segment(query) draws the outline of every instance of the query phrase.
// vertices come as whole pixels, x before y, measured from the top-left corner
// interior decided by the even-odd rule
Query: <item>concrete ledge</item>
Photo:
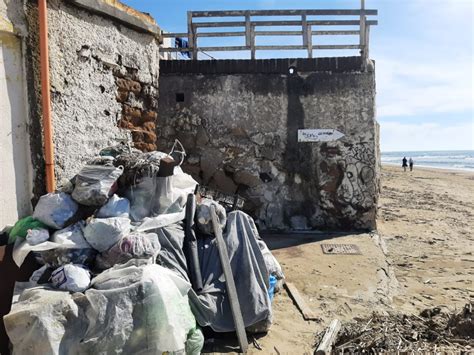
[[[68,2],[75,5],[105,16],[114,18],[115,19],[130,27],[140,31],[151,33],[158,37],[161,37],[161,30],[152,17],[125,5],[116,0],[68,0]]]
[[[339,57],[317,58],[310,59],[306,58],[272,59],[248,60],[160,60],[160,74],[247,74],[266,73],[289,74],[289,67],[294,67],[297,72],[356,72],[361,71],[362,58],[358,57]]]

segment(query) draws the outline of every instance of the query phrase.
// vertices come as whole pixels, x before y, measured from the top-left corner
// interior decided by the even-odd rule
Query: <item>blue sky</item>
[[[434,150],[453,150],[474,149],[474,102],[473,79],[474,62],[473,43],[474,0],[366,0],[366,7],[379,10],[379,25],[371,29],[370,57],[376,61],[377,99],[377,117],[381,127],[381,151]],[[273,9],[349,8],[359,8],[359,0],[206,0],[123,0],[126,4],[152,15],[163,30],[171,32],[186,32],[186,10]],[[305,56],[303,52],[267,52],[260,52],[259,57]],[[228,52],[224,54],[215,54],[217,58],[246,56],[242,53]],[[325,51],[317,56],[346,55],[356,55],[353,53],[339,53]]]

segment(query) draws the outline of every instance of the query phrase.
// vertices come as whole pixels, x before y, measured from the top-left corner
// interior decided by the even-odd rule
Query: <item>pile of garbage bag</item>
[[[171,153],[153,152],[145,153],[119,145],[102,150],[99,156],[88,162],[69,183],[40,198],[32,215],[19,220],[10,230],[8,242],[14,244],[12,259],[20,267],[29,253],[33,254],[39,266],[27,283],[17,283],[11,312],[3,318],[14,354],[22,354],[34,348],[37,353],[60,354],[90,353],[199,354],[205,342],[200,327],[209,327],[216,332],[230,332],[235,330],[210,212],[211,205],[217,212],[219,227],[223,234],[247,332],[267,332],[272,322],[271,304],[277,281],[284,277],[280,266],[259,235],[253,219],[241,211],[228,211],[216,201],[195,195],[197,182],[180,168],[180,161]]]

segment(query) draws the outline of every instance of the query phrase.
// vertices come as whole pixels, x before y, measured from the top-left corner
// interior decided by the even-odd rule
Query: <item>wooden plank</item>
[[[220,21],[218,22],[195,22],[194,24],[196,28],[205,28],[224,27],[244,27],[245,25],[245,21]]]
[[[301,36],[303,33],[303,31],[256,31],[255,34],[261,36]]]
[[[321,341],[318,347],[315,352],[315,355],[322,355],[331,354],[332,352],[332,347],[337,337],[338,332],[341,328],[341,323],[338,319],[334,319],[330,324],[331,325],[327,328],[322,340]]]
[[[191,48],[184,48],[166,47],[160,47],[160,52],[192,52],[193,49]]]
[[[208,52],[215,51],[239,51],[248,50],[248,47],[246,46],[217,46],[213,47],[199,47],[199,51],[210,51]]]
[[[195,50],[196,46],[196,42],[194,35],[194,29],[192,21],[193,17],[191,11],[187,11],[187,20],[188,40],[188,44],[192,49],[192,54],[191,59],[197,60],[197,51]]]
[[[174,38],[178,37],[182,38],[182,37],[186,38],[188,37],[188,33],[162,33],[162,37],[165,38]]]
[[[334,31],[334,30],[332,31],[312,31],[313,35],[359,35],[359,31],[358,30],[354,31],[348,30]]]
[[[222,234],[215,208],[215,206],[211,205],[211,212],[212,224],[221,263],[224,274],[228,298],[230,304],[239,343],[242,352],[246,354],[248,347],[248,342],[246,334],[245,327],[238,297],[233,275],[227,251],[227,248],[224,240]]]
[[[228,27],[245,27],[245,21],[219,21],[217,22],[197,22],[193,23],[194,27],[199,28],[205,28]],[[357,20],[342,20],[320,21],[315,21],[313,20],[308,22],[309,25],[325,26],[359,26],[361,21]],[[302,26],[302,22],[297,20],[293,21],[251,21],[251,24],[255,26]],[[378,21],[374,20],[366,21],[366,24],[372,26],[378,24]]]
[[[196,37],[236,37],[245,36],[247,32],[241,31],[235,31],[231,32],[200,32],[195,34]],[[303,33],[303,31],[255,31],[255,35],[262,36],[301,36]],[[360,31],[342,30],[340,31],[312,31],[312,35],[359,35]],[[162,38],[188,37],[188,33],[162,33]]]
[[[313,49],[327,50],[331,50],[350,49],[358,49],[361,47],[358,45],[313,45]]]
[[[252,10],[248,11],[251,16],[300,16],[304,11],[308,16],[315,15],[320,15],[324,16],[327,15],[331,15],[338,16],[336,15],[349,16],[360,16],[360,10],[346,9],[323,9],[321,10],[307,9],[305,10]],[[230,10],[226,11],[192,11],[193,17],[232,17],[245,16],[246,10]],[[378,15],[378,10],[365,10],[365,15]]]
[[[289,282],[285,282],[285,287],[289,295],[294,301],[301,312],[305,320],[319,320],[319,319],[307,305],[299,293],[297,289],[293,284]]]
[[[196,35],[196,37],[200,38],[201,37],[238,37],[245,36],[246,34],[246,32],[240,31],[236,31],[234,32],[198,32]]]

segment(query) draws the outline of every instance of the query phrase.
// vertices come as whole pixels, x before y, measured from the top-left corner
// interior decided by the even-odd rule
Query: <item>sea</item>
[[[454,151],[413,151],[391,152],[382,152],[381,157],[382,163],[397,165],[401,166],[403,157],[407,157],[407,161],[411,157],[414,162],[414,166],[433,168],[461,170],[474,172],[474,150],[458,150]]]

